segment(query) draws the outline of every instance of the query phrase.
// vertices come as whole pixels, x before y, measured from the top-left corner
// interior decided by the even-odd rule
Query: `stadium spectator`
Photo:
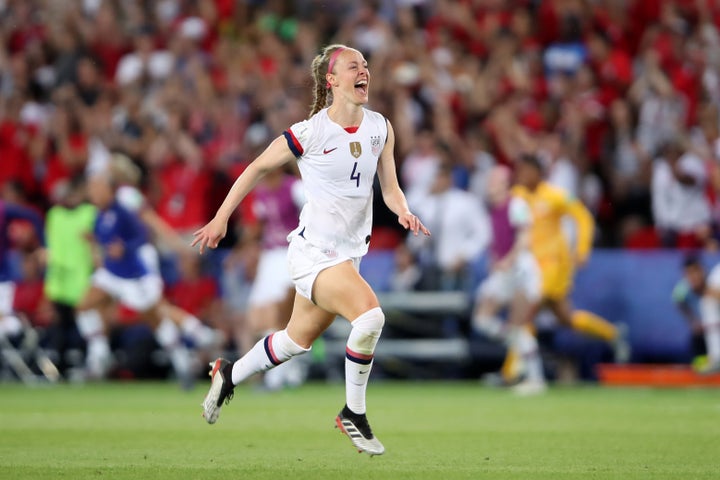
[[[707,176],[705,165],[701,158],[688,150],[681,139],[668,139],[660,151],[660,155],[655,161],[652,177],[652,204],[655,223],[660,231],[662,243],[665,247],[698,248],[704,247],[711,238],[709,201],[706,196]]]
[[[696,357],[705,352],[707,356],[706,361],[699,366],[699,372],[708,374],[720,371],[720,302],[717,298],[720,291],[720,268],[716,265],[707,274],[699,256],[690,253],[684,260],[683,269],[683,277],[674,288],[672,294],[673,300],[687,320],[693,339],[693,350]],[[698,335],[704,340],[704,348],[699,348],[697,340]]]
[[[423,269],[422,289],[458,290],[470,291],[472,278],[472,266],[482,254],[490,242],[490,232],[488,215],[480,199],[469,193],[453,186],[452,167],[447,163],[442,163],[438,168],[430,191],[424,198],[415,201],[412,206],[425,220],[433,232],[432,237],[408,236],[408,245],[418,257]]]

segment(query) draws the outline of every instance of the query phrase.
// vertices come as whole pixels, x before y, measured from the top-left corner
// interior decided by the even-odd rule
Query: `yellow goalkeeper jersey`
[[[532,224],[530,228],[530,237],[531,249],[539,264],[543,277],[543,288],[545,296],[559,298],[567,294],[571,285],[575,260],[583,262],[587,259],[591,251],[594,226],[592,215],[582,203],[561,189],[542,181],[535,190],[531,191],[523,186],[515,186],[512,193],[526,201],[532,213]],[[573,252],[562,226],[562,219],[566,216],[571,216],[576,226],[575,248]]]

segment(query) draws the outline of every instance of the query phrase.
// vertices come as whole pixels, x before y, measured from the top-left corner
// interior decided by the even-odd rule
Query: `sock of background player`
[[[288,335],[286,330],[282,330],[266,336],[259,341],[242,357],[232,365],[232,373],[231,375],[233,384],[237,385],[254,374],[268,370],[279,365],[294,356],[308,352],[310,348],[304,348],[295,343]]]
[[[346,404],[351,411],[357,414],[364,414],[366,410],[366,389],[373,362],[374,351],[382,330],[385,318],[381,308],[377,307],[364,313],[351,322],[352,329],[347,341],[345,366],[346,382]]]
[[[193,340],[198,348],[206,348],[212,345],[216,340],[216,336],[214,330],[206,325],[194,315],[188,314],[182,320],[182,326],[181,326],[183,333]]]
[[[174,371],[177,377],[183,379],[189,379],[191,375],[191,361],[190,354],[186,346],[183,344],[180,331],[176,324],[165,316],[155,330],[155,337],[158,343],[168,354]]]
[[[111,352],[108,340],[104,330],[104,325],[100,313],[95,309],[78,312],[76,321],[79,332],[86,342],[87,346],[86,361],[86,365],[89,372],[94,378],[103,378],[107,373],[110,363]]]
[[[539,349],[536,337],[525,327],[519,327],[513,332],[512,339],[514,347],[525,363],[525,367],[526,379],[530,381],[544,383],[544,377],[542,363],[539,353]]]

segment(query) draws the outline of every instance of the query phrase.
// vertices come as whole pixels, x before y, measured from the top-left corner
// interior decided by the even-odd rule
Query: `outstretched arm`
[[[281,136],[275,139],[243,172],[234,183],[213,219],[206,225],[194,233],[194,239],[190,246],[199,245],[201,255],[206,247],[216,248],[220,241],[225,236],[227,229],[227,223],[232,213],[263,176],[272,170],[279,167],[295,158],[287,144],[285,138]]]
[[[378,175],[381,187],[384,202],[392,212],[398,216],[398,222],[406,229],[410,230],[417,236],[419,231],[426,235],[430,235],[429,231],[415,215],[411,213],[404,194],[400,188],[395,167],[394,150],[395,138],[393,129],[389,121],[387,123],[388,131],[388,135],[386,143],[380,157],[378,167]]]

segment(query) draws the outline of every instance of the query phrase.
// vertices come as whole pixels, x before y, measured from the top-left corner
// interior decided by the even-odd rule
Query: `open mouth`
[[[361,95],[367,95],[368,88],[368,84],[367,80],[361,80],[354,85],[356,92]]]

